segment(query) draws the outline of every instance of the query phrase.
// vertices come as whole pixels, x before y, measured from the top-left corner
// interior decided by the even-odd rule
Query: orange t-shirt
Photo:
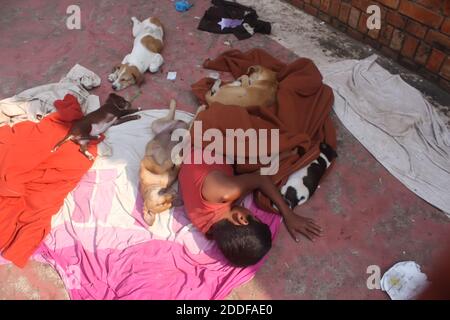
[[[197,227],[202,233],[206,234],[212,225],[223,219],[225,213],[231,209],[231,202],[221,203],[215,203],[207,201],[203,198],[202,191],[203,183],[208,174],[214,171],[221,171],[231,176],[233,172],[232,166],[228,164],[206,164],[203,160],[201,164],[194,164],[194,154],[202,151],[196,150],[192,150],[191,154],[192,164],[187,164],[183,163],[180,168],[179,174],[178,178],[185,209],[187,215],[195,227]]]

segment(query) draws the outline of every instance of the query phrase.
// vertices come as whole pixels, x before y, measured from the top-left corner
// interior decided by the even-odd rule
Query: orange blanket
[[[70,127],[70,121],[79,118],[83,115],[76,98],[67,94],[64,99],[55,102],[58,111],[49,115],[38,123],[27,121],[16,124],[12,127],[6,126],[0,127],[0,251],[3,257],[11,261],[19,267],[23,267],[49,231],[51,226],[51,217],[59,211],[67,194],[74,189],[83,175],[91,167],[92,162],[79,152],[79,146],[72,142],[65,143],[55,154],[50,152],[54,145],[66,135]],[[89,149],[92,154],[96,155],[96,146],[92,145]]]
[[[272,180],[281,187],[286,181],[290,174],[305,166],[319,156],[319,143],[324,141],[336,149],[336,134],[334,126],[330,118],[330,113],[334,99],[332,89],[323,83],[321,73],[310,59],[300,58],[289,64],[281,62],[266,52],[260,49],[254,49],[244,53],[238,50],[231,50],[224,53],[214,60],[205,60],[203,67],[219,71],[230,72],[236,78],[246,73],[248,68],[253,65],[261,65],[278,72],[279,88],[277,95],[277,104],[269,108],[264,108],[256,106],[248,109],[232,106],[225,106],[217,103],[212,105],[206,110],[199,114],[198,119],[202,121],[203,132],[210,128],[217,128],[224,134],[226,129],[280,129],[279,153],[289,151],[299,147],[299,154],[293,154],[281,160],[278,173],[272,176]],[[214,82],[212,78],[205,78],[192,85],[192,90],[201,103],[205,103],[205,94],[211,87]],[[263,210],[274,211],[268,199],[258,192],[254,195],[258,204]],[[237,164],[234,169],[238,173],[252,172],[262,166],[261,164],[252,165],[248,164]],[[222,152],[226,155],[226,139]],[[193,129],[190,136],[195,140]],[[211,142],[204,142],[203,146],[207,145]]]

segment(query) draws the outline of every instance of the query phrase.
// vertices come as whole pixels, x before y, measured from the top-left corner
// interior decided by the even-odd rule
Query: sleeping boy
[[[260,261],[271,248],[272,240],[269,227],[253,216],[251,211],[239,205],[240,200],[248,194],[256,190],[262,191],[275,205],[282,216],[288,231],[295,241],[299,242],[298,233],[302,234],[312,241],[322,233],[322,229],[311,219],[299,216],[293,212],[285,201],[277,188],[268,176],[260,175],[258,171],[253,173],[234,175],[232,166],[228,164],[207,164],[203,160],[201,164],[189,163],[182,163],[178,178],[186,213],[193,224],[209,238],[215,240],[222,253],[233,266],[244,267],[253,265]],[[193,149],[192,153],[202,151]]]

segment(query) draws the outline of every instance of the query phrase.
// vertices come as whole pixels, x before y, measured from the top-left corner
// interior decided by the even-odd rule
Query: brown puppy
[[[111,93],[108,97],[106,103],[99,108],[73,123],[71,128],[67,135],[59,142],[54,147],[51,152],[57,151],[61,145],[70,140],[80,145],[80,150],[90,161],[94,160],[93,156],[87,149],[89,141],[99,139],[101,134],[105,132],[109,127],[133,120],[139,119],[140,115],[130,115],[139,111],[141,108],[131,109],[131,103],[126,100],[117,94]]]
[[[249,68],[246,75],[241,76],[235,81],[221,86],[221,80],[217,79],[211,90],[207,92],[205,97],[208,104],[209,105],[214,102],[218,102],[225,105],[232,105],[244,107],[257,106],[266,107],[272,105],[276,102],[276,96],[278,85],[277,74],[271,70],[262,66],[257,65]]]
[[[171,140],[172,132],[177,129],[190,129],[199,112],[205,110],[205,106],[199,107],[190,125],[183,121],[174,119],[175,115],[176,103],[173,99],[170,104],[170,110],[166,117],[156,120],[152,124],[152,130],[155,134],[154,138],[147,144],[144,158],[141,160],[140,169],[140,191],[144,201],[144,219],[149,226],[153,225],[155,219],[155,215],[171,208],[177,198],[177,192],[171,187],[178,177],[179,166],[182,162],[177,160],[177,164],[174,163],[172,157],[172,149],[180,142]]]

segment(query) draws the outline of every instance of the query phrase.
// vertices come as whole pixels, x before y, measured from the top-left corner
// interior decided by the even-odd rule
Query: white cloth
[[[387,271],[383,276],[381,280],[381,289],[387,292],[392,300],[408,300],[416,298],[426,288],[429,283],[425,274],[421,272],[420,267],[418,264],[412,261],[404,261],[396,264]]]
[[[11,125],[25,120],[38,121],[46,115],[56,110],[53,104],[55,100],[63,99],[65,95],[69,93],[75,96],[80,104],[82,112],[85,114],[92,112],[100,107],[100,102],[98,96],[94,95],[90,95],[86,89],[91,89],[100,85],[101,80],[98,75],[80,65],[76,64],[60,82],[43,85],[28,89],[12,97],[4,99],[0,101],[0,125]]]
[[[420,92],[403,81],[400,76],[391,74],[375,62],[377,56],[373,55],[363,60],[349,60],[328,65],[321,69],[325,82],[333,88],[335,96],[334,111],[345,126],[386,169],[412,191],[422,198],[450,215],[450,135],[448,129],[433,107],[424,98]]]

